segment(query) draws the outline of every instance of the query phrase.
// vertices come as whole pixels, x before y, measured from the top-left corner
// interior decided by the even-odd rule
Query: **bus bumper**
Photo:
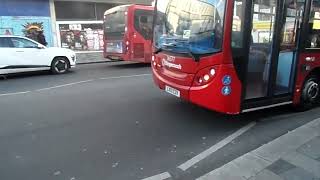
[[[153,79],[155,83],[160,89],[165,90],[166,88],[166,86],[179,90],[180,94],[180,96],[179,97],[185,100],[189,101],[189,92],[190,88],[189,86],[185,86],[179,85],[175,83],[173,83],[169,81],[164,78],[153,68],[152,67],[153,73]]]
[[[233,68],[228,67],[228,65],[222,65],[220,71],[225,73],[217,75],[212,82],[203,86],[183,86],[169,81],[164,78],[152,67],[153,73],[153,78],[156,85],[161,89],[167,91],[167,87],[173,88],[179,91],[179,97],[184,100],[192,102],[192,103],[211,110],[222,113],[227,114],[239,114],[241,111],[241,84],[237,77],[236,73],[234,72]],[[226,75],[226,74],[232,77],[233,81],[228,87],[231,89],[231,93],[228,95],[224,95],[222,91],[223,91],[226,86],[223,85],[222,80]]]

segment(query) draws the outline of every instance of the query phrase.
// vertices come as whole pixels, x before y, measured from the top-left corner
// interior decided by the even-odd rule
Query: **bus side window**
[[[231,44],[232,48],[243,48],[243,28],[242,30],[243,21],[242,23],[243,17],[243,4],[242,0],[236,0],[234,3],[234,12],[232,26],[232,39]]]
[[[152,37],[152,28],[153,16],[153,12],[151,11],[141,10],[137,10],[135,11],[134,20],[134,26],[137,32],[138,31],[146,40],[150,40]]]
[[[319,49],[320,47],[320,2],[317,0],[313,0],[312,3],[310,16],[309,23],[309,28],[308,37],[306,41],[306,48],[309,49]]]
[[[246,76],[246,60],[247,54],[246,56],[245,42],[244,38],[246,31],[245,33],[244,27],[248,25],[245,24],[245,10],[246,0],[235,0],[234,3],[234,8],[232,25],[231,44],[232,51],[233,63],[239,79],[241,80],[239,81],[244,81]]]

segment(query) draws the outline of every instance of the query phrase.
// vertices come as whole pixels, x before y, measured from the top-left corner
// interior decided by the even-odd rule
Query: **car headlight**
[[[76,60],[76,55],[72,55],[71,58],[74,63]]]

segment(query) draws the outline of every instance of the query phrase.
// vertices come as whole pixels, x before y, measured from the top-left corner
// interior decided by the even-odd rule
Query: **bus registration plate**
[[[168,86],[165,86],[165,91],[168,93],[180,98],[180,91]]]

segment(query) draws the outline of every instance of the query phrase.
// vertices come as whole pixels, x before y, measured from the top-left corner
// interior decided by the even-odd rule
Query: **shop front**
[[[103,48],[103,20],[105,11],[109,9],[119,5],[136,3],[139,4],[146,4],[151,5],[152,0],[137,0],[133,1],[125,0],[62,0],[55,0],[54,3],[56,19],[56,27],[58,44],[60,47],[69,48],[74,50],[78,52],[102,52]]]
[[[116,6],[116,4],[108,3],[84,2],[75,2],[55,1],[56,22],[56,26],[58,35],[58,43],[60,47],[69,48],[79,52],[98,52],[103,50],[103,15],[106,10]]]

